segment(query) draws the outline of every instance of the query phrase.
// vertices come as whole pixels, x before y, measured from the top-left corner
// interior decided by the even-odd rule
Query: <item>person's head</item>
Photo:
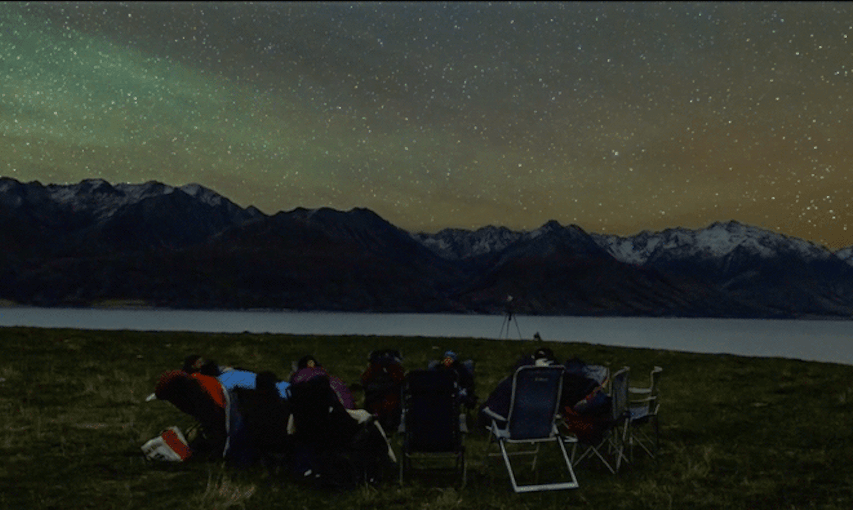
[[[298,360],[297,365],[298,369],[310,368],[321,367],[322,365],[318,362],[314,356],[310,355],[306,355]]]
[[[443,354],[442,364],[447,367],[452,366],[458,359],[458,355],[453,351],[448,350]]]
[[[182,370],[187,373],[192,373],[199,372],[202,367],[207,362],[201,355],[193,354],[186,357],[184,361]]]
[[[534,360],[537,365],[544,365],[553,363],[555,360],[555,356],[553,351],[549,348],[539,348],[534,352],[533,356]]]
[[[219,366],[217,362],[213,360],[208,360],[200,367],[199,371],[201,374],[210,376],[217,377],[222,373]]]
[[[381,364],[392,363],[402,363],[403,357],[399,351],[394,349],[384,349],[382,350],[374,350],[369,353],[368,358],[369,363]]]

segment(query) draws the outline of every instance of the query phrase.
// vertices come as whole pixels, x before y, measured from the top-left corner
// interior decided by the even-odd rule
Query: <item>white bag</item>
[[[181,462],[186,460],[192,455],[186,439],[180,430],[177,426],[172,426],[164,430],[157,436],[146,442],[141,448],[146,458],[150,460],[155,460],[175,462]]]

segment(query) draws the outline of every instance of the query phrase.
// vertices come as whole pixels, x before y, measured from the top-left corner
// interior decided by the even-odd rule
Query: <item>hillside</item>
[[[70,185],[45,185],[0,178],[0,299],[23,305],[54,306],[90,306],[115,299],[176,308],[238,308],[403,312],[504,313],[510,296],[515,311],[533,314],[709,317],[846,318],[853,312],[853,275],[848,248],[834,253],[806,241],[735,222],[717,223],[700,230],[674,229],[628,237],[604,236],[552,221],[533,231],[516,232],[499,226],[472,231],[450,229],[433,234],[406,232],[368,210],[296,209],[269,216],[252,207],[243,208],[211,190],[195,184],[176,188],[159,182],[114,185],[100,179]]]

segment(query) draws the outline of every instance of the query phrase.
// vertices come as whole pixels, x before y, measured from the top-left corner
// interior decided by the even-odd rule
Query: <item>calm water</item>
[[[807,321],[708,319],[598,318],[519,316],[509,323],[499,316],[432,314],[380,314],[272,311],[219,311],[59,309],[13,307],[0,309],[0,326],[21,326],[113,330],[280,333],[298,334],[461,337],[531,339],[537,331],[545,341],[572,341],[619,346],[655,348],[693,352],[781,357],[853,365],[853,321]]]

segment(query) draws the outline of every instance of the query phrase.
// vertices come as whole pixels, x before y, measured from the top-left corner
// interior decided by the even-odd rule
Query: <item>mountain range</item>
[[[550,221],[535,230],[521,232],[491,225],[474,231],[449,228],[433,234],[405,232],[369,210],[297,209],[268,216],[254,207],[243,208],[215,192],[197,184],[175,187],[161,183],[113,184],[96,178],[69,185],[23,183],[9,177],[0,181],[0,299],[15,304],[41,306],[97,306],[116,301],[175,308],[279,309],[396,312],[518,313],[568,315],[778,318],[848,318],[853,310],[853,247],[833,251],[803,240],[732,221],[694,230],[678,228],[626,237],[588,233],[577,226]]]

